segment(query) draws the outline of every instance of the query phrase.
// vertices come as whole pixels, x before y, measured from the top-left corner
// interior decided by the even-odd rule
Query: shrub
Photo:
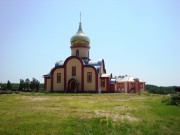
[[[168,105],[175,105],[179,106],[180,104],[180,93],[175,93],[177,94],[173,94],[165,96],[164,95],[162,102],[167,104]]]

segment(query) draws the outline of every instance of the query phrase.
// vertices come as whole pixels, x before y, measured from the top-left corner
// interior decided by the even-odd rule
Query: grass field
[[[176,135],[180,134],[180,107],[176,106],[172,106],[161,103],[163,96],[161,95],[149,95],[127,94],[63,94],[23,93],[18,94],[0,95],[0,134],[4,135],[8,134],[10,135],[15,134],[23,134],[21,135],[30,134],[56,134],[61,135],[65,134],[69,135],[73,134],[77,135],[82,134],[89,135],[93,134],[109,135],[130,134],[159,135],[157,134],[166,135]]]

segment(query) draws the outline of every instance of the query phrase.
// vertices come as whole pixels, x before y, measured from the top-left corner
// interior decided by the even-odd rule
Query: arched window
[[[88,72],[87,75],[87,81],[88,83],[92,83],[92,72]]]
[[[74,66],[72,66],[72,76],[76,76],[76,67]]]
[[[79,50],[76,50],[76,56],[79,57]]]
[[[57,83],[61,83],[61,73],[57,73]]]
[[[101,80],[101,87],[105,87],[105,80]]]

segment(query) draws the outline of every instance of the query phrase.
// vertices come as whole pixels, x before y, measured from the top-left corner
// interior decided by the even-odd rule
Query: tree
[[[37,91],[35,92],[39,91],[40,87],[40,83],[37,79],[33,78],[31,82],[28,78],[24,81],[23,79],[20,79],[19,90],[22,91]]]
[[[37,79],[35,83],[36,85],[35,84],[36,88],[36,89],[34,90],[39,91],[40,87],[40,83]]]
[[[30,84],[30,88],[32,91],[36,91],[36,80],[37,79],[33,78]]]
[[[27,78],[25,81],[25,91],[29,91],[30,89],[30,80]]]
[[[7,84],[7,89],[10,90],[12,89],[12,85],[10,81],[8,79]]]
[[[166,87],[160,86],[150,85],[148,84],[147,83],[146,88],[149,93],[160,94],[168,94],[172,93],[173,88],[174,90],[173,86]]]
[[[12,90],[15,91],[19,89],[19,83],[12,83]]]
[[[33,78],[30,84],[30,89],[33,91],[38,91],[40,87],[39,88],[40,83],[37,79]]]
[[[0,83],[0,90],[6,90],[7,89],[7,85],[4,83]]]
[[[25,89],[25,83],[23,79],[20,79],[20,83],[19,88],[20,91],[24,91]]]

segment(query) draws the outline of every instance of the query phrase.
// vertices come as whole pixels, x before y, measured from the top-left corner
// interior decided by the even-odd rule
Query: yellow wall
[[[85,68],[84,69],[84,91],[95,91],[96,89],[96,79],[95,81],[96,76],[94,75],[96,75],[94,69],[92,68],[87,67]],[[88,83],[87,80],[87,73],[90,72],[92,73],[92,83]]]
[[[100,83],[101,87],[101,91],[105,91],[103,92],[107,91],[107,86],[106,88],[107,84],[107,79],[104,79],[105,78],[102,79],[101,80],[101,85]],[[102,87],[102,84],[101,86],[102,82],[103,79],[105,80],[105,87]]]
[[[64,68],[59,68],[55,70],[53,76],[53,91],[63,91],[64,89]],[[59,83],[57,83],[57,73],[61,73],[61,82]]]
[[[84,57],[88,57],[88,54],[89,48],[72,48],[71,50],[72,56],[76,56],[76,50],[79,50],[79,56],[80,58]]]
[[[47,79],[47,84],[46,91],[49,92],[50,92],[51,88],[51,79]]]
[[[81,74],[82,68],[82,67],[81,63],[78,59],[74,58],[72,59],[71,59],[67,62],[66,69],[66,84],[68,84],[68,81],[71,79],[72,75],[72,66],[75,66],[76,68],[76,76],[75,76],[77,79],[79,83],[79,88],[77,89],[81,90],[81,86],[80,88],[81,84],[81,80],[82,72]]]

